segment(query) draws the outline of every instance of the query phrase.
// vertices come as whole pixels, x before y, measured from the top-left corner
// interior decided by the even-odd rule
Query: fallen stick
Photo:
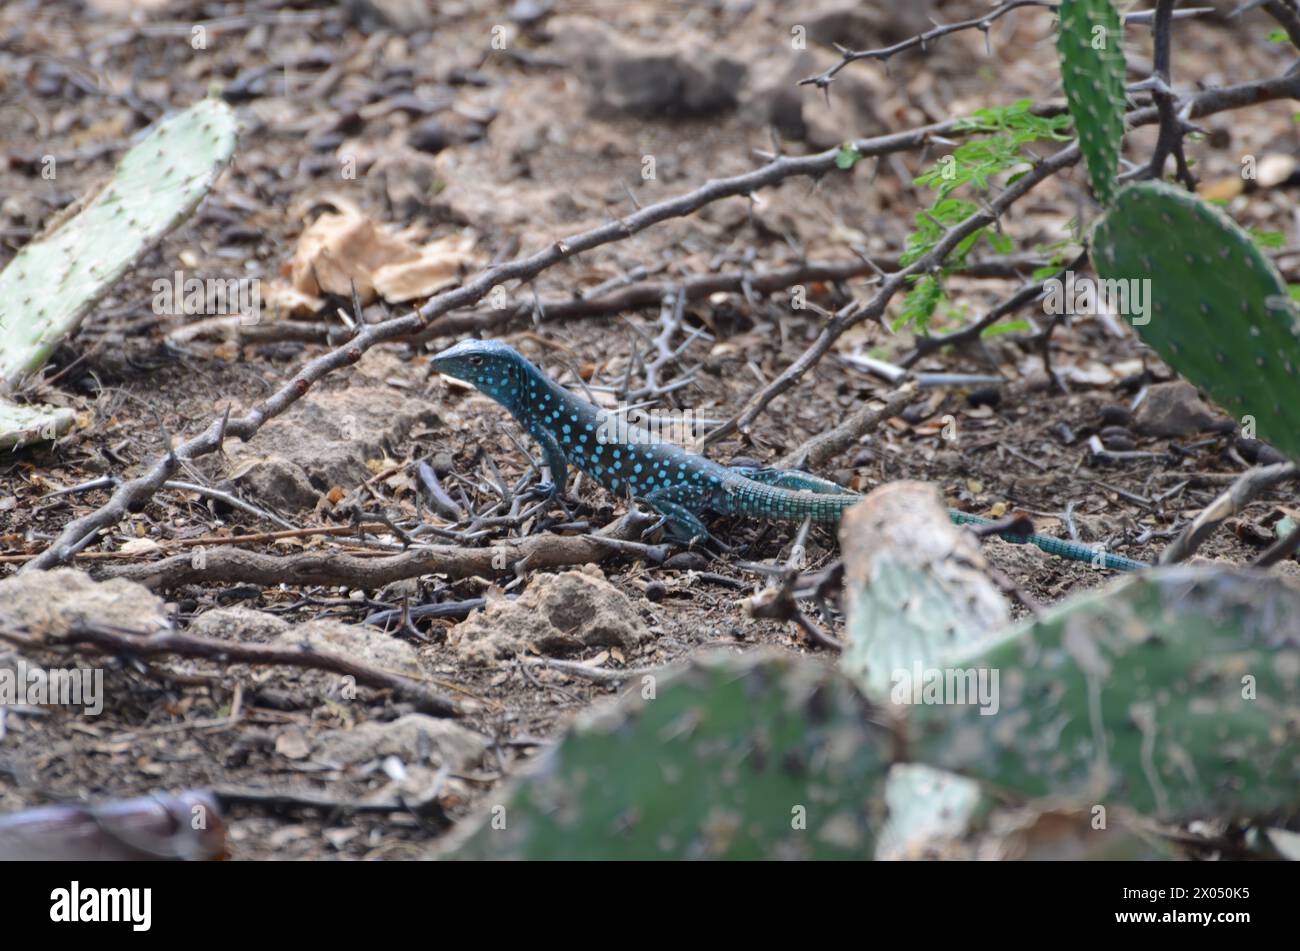
[[[1291,463],[1279,463],[1249,470],[1237,478],[1231,486],[1202,511],[1184,531],[1162,553],[1158,562],[1161,566],[1173,564],[1187,559],[1200,547],[1223,521],[1237,514],[1264,490],[1300,475],[1300,468]]]
[[[525,666],[554,670],[578,677],[597,683],[619,683],[648,676],[653,677],[660,676],[672,668],[667,666],[632,668],[601,668],[579,662],[569,661],[545,657],[526,657],[521,659],[521,663]]]
[[[437,795],[441,790],[446,775],[440,772],[428,794],[413,800],[401,797],[355,800],[341,799],[313,790],[273,790],[248,787],[215,787],[210,791],[224,805],[249,805],[280,811],[318,810],[330,814],[377,814],[411,812],[420,814],[432,813],[447,821],[437,803]]]
[[[546,533],[477,548],[439,545],[410,549],[400,554],[364,557],[333,552],[307,552],[284,556],[232,548],[173,556],[155,562],[97,567],[91,572],[97,579],[124,578],[154,589],[167,589],[186,584],[247,583],[263,585],[326,586],[341,585],[371,589],[409,578],[435,574],[457,578],[498,575],[506,571],[545,569],[584,564],[622,555],[640,557],[657,564],[667,558],[672,546],[643,544],[600,535],[569,536]]]
[[[895,416],[916,399],[916,383],[909,382],[883,396],[884,406],[876,409],[866,402],[837,426],[826,432],[814,436],[780,459],[777,464],[780,468],[803,469],[818,469],[828,460],[855,443],[863,436],[879,427],[882,423]]]
[[[254,544],[321,535],[328,536],[350,536],[361,532],[375,534],[392,532],[388,525],[376,522],[356,525],[322,526],[240,535],[214,535],[159,541],[159,549],[166,550],[184,548]],[[78,557],[88,560],[132,560],[141,558],[139,553],[116,551],[83,553]],[[37,557],[37,553],[0,555],[0,563],[25,562]]]

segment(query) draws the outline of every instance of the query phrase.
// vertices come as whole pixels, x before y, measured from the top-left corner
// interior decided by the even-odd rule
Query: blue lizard
[[[838,523],[843,512],[860,500],[862,496],[827,480],[800,471],[761,467],[727,467],[674,444],[656,440],[646,431],[633,426],[621,427],[623,438],[610,439],[607,412],[563,388],[507,344],[493,340],[465,340],[437,354],[430,362],[435,370],[471,384],[506,408],[537,442],[554,481],[544,489],[552,494],[565,495],[570,463],[613,492],[641,500],[655,510],[673,539],[687,543],[712,538],[699,516],[705,512],[799,522]],[[1137,570],[1150,566],[1081,544],[1043,535],[1004,533],[1006,541],[1031,543],[1051,554],[1115,570]],[[956,524],[989,525],[991,520],[949,509],[951,518]]]

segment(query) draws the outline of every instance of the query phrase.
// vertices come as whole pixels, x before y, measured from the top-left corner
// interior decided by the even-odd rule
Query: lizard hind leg
[[[774,467],[732,467],[730,471],[749,480],[770,486],[798,491],[803,490],[823,494],[857,494],[830,481],[800,470],[783,469]]]
[[[667,492],[656,490],[643,497],[643,501],[660,515],[659,521],[647,529],[647,533],[652,532],[661,527],[665,528],[669,538],[690,547],[703,542],[710,542],[723,551],[731,551],[730,547],[712,535],[696,513],[692,509],[682,502],[671,497],[671,490]]]

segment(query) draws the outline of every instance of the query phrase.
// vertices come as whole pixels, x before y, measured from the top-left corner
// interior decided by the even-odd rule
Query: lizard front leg
[[[542,450],[544,461],[550,472],[552,482],[539,484],[534,490],[553,498],[557,497],[562,498],[567,495],[568,475],[568,458],[553,434],[543,426],[535,425],[529,427],[529,432]]]
[[[695,510],[701,503],[702,495],[697,489],[678,486],[662,486],[641,497],[644,502],[661,515],[661,519],[645,531],[650,532],[662,526],[666,527],[669,537],[690,547],[700,542],[712,542],[724,553],[732,549],[710,533]]]

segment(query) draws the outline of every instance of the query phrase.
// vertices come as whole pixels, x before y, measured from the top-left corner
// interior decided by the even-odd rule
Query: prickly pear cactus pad
[[[984,571],[986,564],[975,537],[952,523],[937,488],[926,483],[902,481],[880,486],[846,512],[839,529],[844,560],[847,606],[846,642],[839,666],[873,702],[888,703],[893,683],[901,676],[909,676],[914,663],[933,666],[954,650],[996,638],[1007,626],[1011,617],[1005,598]]]
[[[0,397],[0,450],[22,447],[30,443],[50,440],[70,429],[74,421],[74,413],[71,409],[41,405],[19,405]]]
[[[897,763],[889,771],[884,795],[889,815],[880,835],[876,856],[877,860],[917,860],[945,855],[945,848],[968,833],[974,818],[988,807],[989,801],[979,784],[967,778],[917,763]]]
[[[1300,810],[1300,587],[1294,579],[1258,571],[1184,565],[1129,577],[1101,591],[1070,601],[993,647],[951,661],[955,669],[997,671],[996,712],[986,716],[974,705],[916,705],[909,723],[910,758],[943,767],[1022,795],[1060,797],[1077,803],[1124,808],[1168,820],[1211,814],[1229,819]]]
[[[852,686],[832,669],[787,655],[759,652],[697,661],[655,683],[633,682],[626,697],[607,713],[582,721],[541,760],[537,769],[517,780],[444,855],[457,858],[581,859],[660,859],[872,858],[878,823],[884,819],[882,794],[893,735],[869,720],[867,707]]]
[[[24,246],[0,275],[0,393],[13,389],[24,376],[40,369],[58,343],[77,327],[95,303],[141,255],[190,214],[231,158],[236,144],[236,119],[227,104],[209,98],[160,123],[151,134],[125,154],[113,178],[74,215]]]
[[[1122,190],[1113,207],[1097,224],[1092,235],[1093,260],[1103,279],[1146,283],[1128,287],[1149,289],[1148,312],[1132,320],[1138,333],[1167,363],[1245,425],[1253,422],[1257,436],[1293,458],[1300,459],[1300,321],[1283,278],[1247,234],[1217,209],[1178,188],[1159,182],[1145,182]]]
[[[1095,196],[1102,205],[1109,204],[1115,192],[1124,130],[1126,64],[1122,46],[1123,32],[1121,19],[1110,0],[1062,0],[1059,10],[1058,52],[1063,83],[1070,112],[1073,117]]]

